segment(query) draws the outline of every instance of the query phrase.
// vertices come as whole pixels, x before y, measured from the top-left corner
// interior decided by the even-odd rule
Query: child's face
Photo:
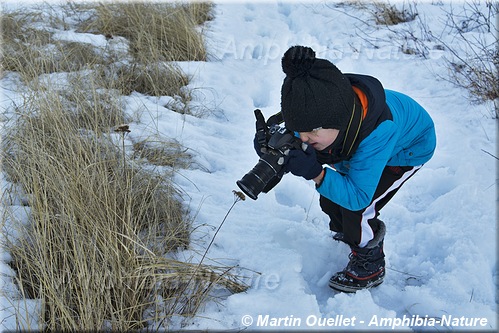
[[[335,140],[339,134],[339,130],[335,129],[326,129],[320,128],[314,130],[310,132],[299,132],[300,138],[303,142],[313,146],[313,148],[319,151],[323,150],[332,144]]]

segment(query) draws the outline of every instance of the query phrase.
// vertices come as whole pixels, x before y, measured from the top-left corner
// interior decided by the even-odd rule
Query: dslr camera
[[[254,111],[256,119],[256,140],[262,154],[257,164],[246,174],[239,180],[236,183],[243,192],[252,199],[256,200],[258,195],[262,192],[266,193],[279,183],[284,173],[284,168],[285,156],[293,149],[301,149],[302,145],[302,141],[293,135],[295,134],[282,126],[282,117],[280,113],[273,116],[266,123],[260,109]]]

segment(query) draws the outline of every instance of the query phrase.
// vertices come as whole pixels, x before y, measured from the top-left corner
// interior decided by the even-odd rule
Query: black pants
[[[378,217],[379,211],[383,208],[399,189],[421,166],[416,167],[408,166],[399,167],[387,166],[383,171],[372,201],[369,206],[361,210],[356,211],[352,211],[342,207],[321,195],[320,198],[320,204],[321,208],[330,218],[329,226],[332,231],[344,233],[344,241],[351,246],[360,247],[364,247],[374,236],[377,231],[379,223]]]

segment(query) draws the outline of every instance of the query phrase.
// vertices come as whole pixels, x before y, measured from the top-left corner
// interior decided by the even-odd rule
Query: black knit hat
[[[354,92],[349,80],[341,73],[339,69],[328,60],[315,58],[315,53],[311,48],[302,46],[294,46],[286,51],[282,59],[282,70],[286,74],[281,91],[281,110],[286,126],[290,130],[300,132],[308,132],[319,127],[345,130],[349,122],[354,104]]]

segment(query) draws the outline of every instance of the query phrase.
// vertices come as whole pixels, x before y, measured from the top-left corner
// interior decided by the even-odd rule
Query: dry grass
[[[168,166],[174,168],[188,168],[192,164],[191,155],[187,152],[188,150],[175,140],[162,141],[148,140],[141,140],[141,141],[134,143],[134,153],[136,158],[146,159],[150,164],[160,166]]]
[[[149,65],[138,64],[126,65],[116,67],[116,76],[108,76],[112,78],[108,83],[108,87],[119,89],[124,95],[128,95],[134,91],[147,95],[156,96],[181,96],[186,103],[191,98],[182,89],[189,81],[186,75],[173,63],[157,62]]]
[[[451,7],[450,11],[446,13],[447,18],[446,25],[459,43],[447,43],[438,37],[434,37],[443,45],[444,49],[450,51],[450,56],[445,58],[449,72],[449,77],[443,78],[468,91],[470,101],[474,103],[483,103],[489,101],[495,102],[494,113],[495,117],[499,119],[499,81],[498,77],[499,59],[499,50],[497,46],[499,42],[499,2],[488,2],[486,8],[481,7],[479,2],[467,2],[458,7]],[[429,28],[424,27],[427,31]]]
[[[18,122],[4,138],[4,170],[11,181],[22,184],[22,192],[31,211],[31,223],[26,227],[19,221],[17,226],[20,236],[17,241],[7,244],[13,258],[12,267],[18,274],[18,286],[26,298],[43,299],[42,324],[49,329],[64,330],[70,329],[87,330],[105,327],[120,331],[144,327],[152,320],[165,320],[176,314],[193,315],[214,285],[221,285],[236,292],[245,289],[228,272],[228,268],[216,268],[183,263],[163,258],[164,254],[189,245],[190,224],[181,201],[181,192],[168,177],[145,171],[125,155],[118,144],[123,133],[111,134],[104,131],[100,120],[117,116],[113,107],[99,109],[102,117],[90,117],[74,111],[74,105],[84,104],[69,91],[65,97],[54,90],[44,93],[39,92],[27,97],[24,104],[18,108]],[[143,147],[137,151],[155,162],[178,166],[189,158],[176,148],[169,152],[167,147],[154,154],[144,153],[151,148],[142,142]],[[146,311],[152,318],[144,319]]]
[[[2,16],[3,56],[2,69],[19,73],[26,85],[22,103],[15,106],[15,116],[2,137],[2,169],[12,185],[3,199],[19,197],[29,212],[29,223],[8,215],[3,216],[16,231],[17,238],[6,237],[6,248],[11,255],[18,289],[25,298],[42,300],[40,327],[49,330],[94,330],[107,329],[121,331],[151,327],[168,328],[170,317],[179,315],[193,316],[215,286],[220,286],[232,292],[240,292],[245,288],[231,272],[231,267],[216,267],[173,260],[170,254],[190,244],[191,218],[183,203],[183,192],[174,184],[171,172],[157,173],[141,165],[136,159],[146,160],[151,164],[173,169],[190,166],[190,155],[174,140],[161,140],[155,143],[145,141],[134,144],[132,153],[125,153],[126,125],[120,133],[112,131],[120,124],[129,122],[120,97],[135,91],[150,95],[181,97],[187,103],[189,95],[184,88],[189,79],[168,60],[202,60],[206,56],[200,34],[190,35],[197,24],[208,18],[210,5],[198,4],[177,6],[147,3],[108,4],[97,5],[95,21],[80,20],[94,33],[118,34],[129,39],[133,62],[125,61],[112,51],[95,48],[91,45],[53,40],[52,33],[31,28],[40,16],[33,14],[12,13]],[[92,8],[67,3],[67,12],[81,13]],[[165,34],[176,27],[175,39]],[[167,53],[173,46],[180,46],[173,55]],[[54,18],[53,23],[59,25],[66,23]],[[57,73],[57,78],[52,80],[48,73]],[[174,11],[165,15],[165,9]]]
[[[170,3],[126,2],[124,3],[110,3],[102,4],[96,7],[96,15],[81,24],[79,31],[104,34],[110,36],[122,36],[127,38],[130,42],[131,51],[137,62],[147,64],[152,62],[173,60],[180,61],[206,61],[206,52],[203,39],[197,30],[198,24],[210,17],[211,5],[207,3],[202,4],[192,3],[194,4],[175,5]]]
[[[499,119],[499,82],[497,72],[499,65],[499,38],[498,23],[499,3],[492,1],[481,2],[473,1],[442,8],[442,22],[445,26],[441,32],[436,33],[429,28],[425,17],[417,12],[417,2],[407,3],[396,3],[396,6],[384,1],[377,1],[370,3],[359,0],[351,0],[342,4],[354,7],[360,11],[367,11],[376,23],[391,32],[393,36],[388,42],[399,46],[402,53],[426,58],[431,57],[431,50],[438,50],[442,51],[444,62],[448,70],[445,75],[434,73],[439,79],[450,82],[459,87],[463,88],[469,93],[468,100],[472,103],[490,103],[494,117]],[[375,45],[379,42],[379,38],[371,38],[367,32],[361,32],[368,44]],[[417,21],[405,27],[391,27],[400,23],[413,21]],[[370,23],[364,22],[368,28]]]
[[[339,2],[334,4],[335,6],[352,7],[360,11],[368,12],[376,25],[390,26],[414,20],[417,15],[418,15],[412,5],[400,4],[400,1],[397,6],[392,4],[388,1],[377,1],[353,0]]]
[[[37,96],[32,98],[27,112],[20,117],[15,129],[3,142],[9,153],[3,161],[14,174],[9,177],[23,184],[24,192],[28,194],[32,217],[32,224],[25,230],[19,244],[13,244],[11,250],[14,260],[13,266],[19,274],[22,287],[28,297],[43,299],[46,325],[53,329],[81,328],[86,329],[101,327],[106,319],[123,326],[113,328],[122,330],[140,320],[141,306],[147,306],[144,297],[148,295],[133,287],[133,272],[140,267],[139,257],[148,253],[143,243],[149,241],[138,237],[140,230],[146,230],[150,235],[152,230],[164,239],[165,251],[172,251],[189,243],[189,231],[179,199],[179,194],[171,182],[127,165],[123,167],[120,149],[107,136],[83,131],[75,125],[74,114],[65,109],[67,105],[60,96],[49,93],[41,98]],[[118,314],[112,313],[119,309],[131,309]],[[89,125],[97,129],[101,124]],[[110,287],[102,291],[102,284]]]
[[[52,33],[46,30],[35,29],[31,26],[39,17],[33,14],[8,13],[3,15],[1,19],[2,43],[2,54],[1,65],[3,70],[8,71],[13,71],[21,74],[27,83],[42,74],[77,71],[87,67],[105,63],[105,61],[96,51],[91,45],[79,43],[53,40]]]
[[[497,70],[499,67],[499,51],[483,48],[481,56],[470,55],[466,62],[460,62],[448,61],[449,73],[450,81],[458,86],[466,89],[470,95],[470,101],[474,103],[483,103],[487,101],[495,101],[499,100],[499,82]],[[496,108],[495,113],[496,118],[499,118],[499,110]]]
[[[413,21],[418,14],[417,14],[410,4],[406,9],[404,4],[400,10],[394,5],[393,5],[388,2],[377,1],[373,2],[374,9],[372,10],[372,14],[374,18],[377,25],[384,25],[388,26],[395,25],[406,22]]]
[[[172,61],[203,61],[207,56],[203,38],[199,30],[198,25],[211,17],[212,4],[197,2],[180,4],[141,2],[107,2],[99,4],[94,8],[87,4],[80,5],[69,3],[63,9],[69,14],[74,15],[79,23],[77,31],[105,35],[109,43],[104,48],[85,43],[75,43],[55,39],[49,29],[35,29],[32,24],[48,18],[32,12],[24,13],[19,12],[3,14],[1,19],[2,41],[2,57],[0,61],[3,70],[19,72],[23,77],[25,82],[29,83],[40,75],[58,72],[71,72],[89,69],[98,71],[107,78],[106,88],[119,90],[122,94],[127,95],[134,91],[153,96],[180,96],[186,105],[191,97],[183,88],[190,80]],[[114,38],[125,37],[128,41],[128,50],[126,54],[113,48]],[[58,17],[50,20],[53,26],[64,25]],[[84,19],[79,18],[88,16],[81,13],[94,11],[90,18]],[[183,113],[189,113],[188,109],[178,110]]]

